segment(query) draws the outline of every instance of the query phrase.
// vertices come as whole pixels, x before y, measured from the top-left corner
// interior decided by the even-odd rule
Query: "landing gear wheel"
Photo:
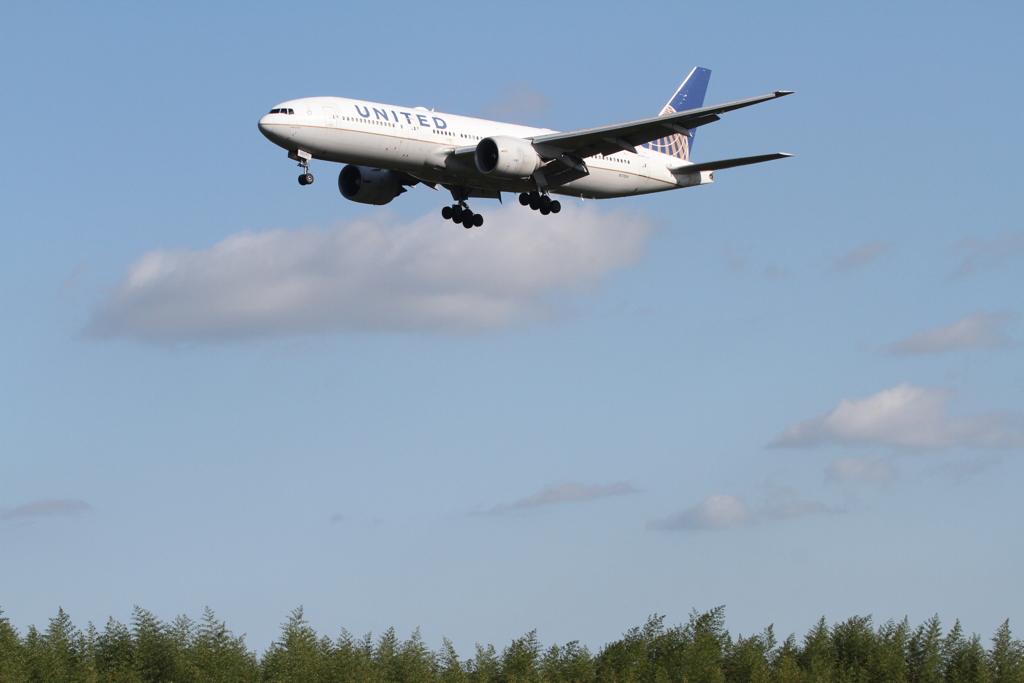
[[[543,205],[539,208],[539,212],[543,215],[547,215],[551,213],[551,209],[548,207]]]
[[[519,203],[524,206],[530,205],[530,195],[527,193],[521,193],[519,196]]]
[[[559,200],[553,200],[550,204],[550,209],[551,213],[555,213],[556,214],[560,212],[561,206]]]
[[[473,226],[478,227],[483,226],[484,220],[483,216],[479,214],[475,214],[473,218]]]
[[[462,225],[467,229],[472,228],[474,225],[475,215],[470,212],[465,212],[463,216]]]
[[[444,206],[441,211],[442,217],[446,220],[451,220],[453,216],[452,215],[452,207]]]
[[[543,215],[547,215],[550,211],[551,199],[546,194],[539,199],[539,207]]]
[[[451,220],[457,223],[461,223],[465,213],[461,206],[451,207]]]
[[[538,210],[540,207],[540,202],[539,197],[535,197],[531,196],[529,200],[529,207],[533,210]]]
[[[305,186],[313,183],[314,179],[313,175],[309,173],[305,173],[300,175],[298,179],[299,184]]]

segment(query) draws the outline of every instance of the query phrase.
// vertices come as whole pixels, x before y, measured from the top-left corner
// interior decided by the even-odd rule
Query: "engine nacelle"
[[[360,203],[378,205],[385,205],[406,190],[401,185],[397,177],[392,171],[385,169],[351,165],[346,165],[339,174],[338,183],[340,192],[346,199]]]
[[[518,138],[506,136],[495,136],[483,139],[478,143],[475,153],[475,161],[477,168],[481,173],[502,178],[529,178],[544,162],[528,141]]]

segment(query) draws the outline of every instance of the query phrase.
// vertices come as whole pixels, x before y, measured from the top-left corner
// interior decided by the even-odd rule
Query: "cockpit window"
[[[283,114],[292,115],[294,114],[294,110],[290,108],[275,108],[268,113],[273,114]]]

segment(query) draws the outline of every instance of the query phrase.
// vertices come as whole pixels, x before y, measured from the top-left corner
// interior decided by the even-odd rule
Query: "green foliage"
[[[910,640],[908,651],[908,662],[910,679],[911,683],[944,683],[944,669],[942,647],[942,634],[939,616],[935,615],[917,628]]]
[[[540,670],[539,666],[541,646],[535,629],[522,637],[513,641],[503,652],[499,668],[498,683],[540,683]]]
[[[301,606],[290,614],[278,639],[259,658],[207,608],[198,622],[181,615],[168,624],[136,606],[129,627],[111,618],[101,632],[91,624],[82,633],[61,608],[42,633],[31,625],[23,637],[0,612],[0,683],[609,683],[1024,683],[1024,643],[1012,637],[1008,620],[998,628],[987,651],[978,635],[966,635],[958,621],[945,635],[937,615],[913,630],[906,619],[874,627],[870,617],[854,617],[831,626],[822,617],[800,642],[791,634],[780,645],[771,626],[756,634],[732,638],[725,628],[724,607],[691,615],[685,624],[666,628],[663,616],[655,615],[594,654],[576,641],[544,648],[534,630],[513,641],[499,653],[493,645],[477,646],[473,657],[462,661],[447,638],[436,652],[426,646],[418,629],[402,642],[391,628],[375,640],[369,634],[358,640],[345,631],[334,641],[317,635],[304,618]]]
[[[594,683],[596,674],[594,658],[586,647],[581,645],[575,640],[563,646],[553,645],[541,656],[540,669],[541,680],[545,683]]]
[[[837,659],[837,654],[834,650],[830,630],[823,616],[808,633],[804,639],[804,646],[796,657],[808,683],[831,683],[836,679]]]
[[[2,611],[0,611],[0,683],[28,683],[29,679],[26,658],[26,652],[18,633],[6,617],[2,617]]]
[[[486,647],[476,644],[476,655],[467,662],[466,669],[470,683],[491,683],[498,680],[501,664],[493,644]]]
[[[329,670],[329,652],[325,652],[323,645],[314,631],[303,618],[303,609],[300,607],[293,611],[283,626],[281,639],[273,643],[264,656],[263,665],[264,680],[270,683],[327,683]]]
[[[807,677],[800,667],[799,661],[800,649],[794,635],[790,635],[776,651],[771,663],[771,683],[803,683]]]
[[[1012,639],[1008,619],[997,630],[992,640],[993,646],[988,656],[990,673],[992,674],[993,683],[1024,683],[1024,643]]]
[[[870,671],[875,658],[876,636],[871,624],[871,617],[855,617],[833,627],[831,636],[837,680],[852,683],[868,683],[870,679]]]

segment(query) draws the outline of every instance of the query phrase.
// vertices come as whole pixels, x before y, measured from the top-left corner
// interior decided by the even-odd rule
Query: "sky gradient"
[[[320,634],[421,630],[430,647],[446,635],[465,656],[476,642],[503,645],[535,627],[543,643],[577,640],[595,649],[658,612],[674,623],[723,603],[732,632],[805,633],[816,619],[942,617],[988,636],[1005,619],[1024,629],[1024,535],[1024,226],[1022,93],[1013,76],[1024,58],[1017,5],[833,4],[520,3],[514,12],[487,3],[409,4],[25,4],[7,8],[1,24],[3,159],[0,176],[0,607],[16,626],[44,625],[61,605],[78,625],[128,619],[136,603],[165,619],[210,607],[254,648],[267,648],[289,611],[300,605]],[[546,218],[508,201],[475,200],[488,223],[469,232],[440,218],[447,195],[417,186],[384,208],[346,202],[336,190],[337,165],[313,161],[314,186],[299,187],[294,163],[259,134],[255,122],[278,102],[304,96],[339,95],[568,130],[652,116],[696,65],[712,69],[706,104],[788,89],[796,95],[728,114],[697,132],[692,159],[698,161],[783,151],[794,158],[715,173],[715,184],[645,197],[580,203]]]

